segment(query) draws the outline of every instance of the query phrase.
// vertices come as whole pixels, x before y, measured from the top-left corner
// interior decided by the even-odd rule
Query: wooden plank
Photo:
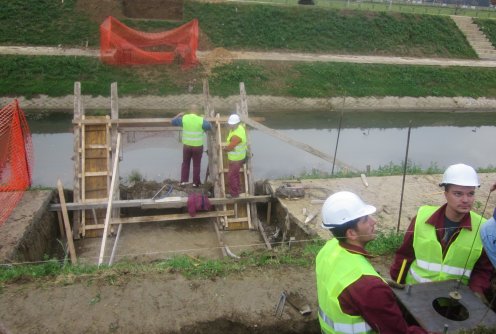
[[[309,153],[329,162],[335,162],[340,168],[347,169],[351,171],[358,171],[353,167],[343,162],[334,159],[334,157],[312,147],[311,146],[295,140],[275,130],[271,129],[256,121],[246,116],[241,114],[240,117],[242,121],[251,126],[261,131],[285,142],[289,144],[299,148]]]
[[[189,213],[179,214],[157,215],[151,216],[131,217],[125,218],[117,218],[112,221],[112,224],[127,224],[131,223],[152,222],[170,221],[179,220],[184,220],[206,218],[210,218],[229,215],[233,215],[235,213],[231,210],[227,210],[225,211],[217,211],[203,212],[199,212],[192,218]]]
[[[172,118],[122,118],[118,120],[111,120],[110,123],[113,124],[118,124],[119,128],[131,127],[136,126],[144,126],[148,127],[159,126],[167,126],[171,124]],[[88,118],[77,122],[73,121],[73,123],[81,125],[86,124],[96,125],[101,124],[107,124],[107,122],[99,119]],[[221,116],[218,120],[222,123],[227,123],[228,116]],[[210,116],[205,118],[208,122],[214,122],[218,118]],[[263,117],[254,117],[250,119],[257,121],[263,121],[266,119]]]
[[[73,173],[73,197],[75,202],[79,202],[81,200],[80,177],[79,179],[81,162],[80,159],[81,137],[81,128],[79,125],[75,125],[73,131],[74,172]],[[73,122],[78,122],[81,120],[82,112],[81,90],[81,86],[80,82],[74,82],[74,107]],[[74,236],[79,239],[79,230],[81,222],[81,212],[76,210],[73,214],[73,226]]]
[[[168,202],[157,202],[149,199],[123,200],[117,200],[113,201],[113,207],[118,208],[125,208],[140,207],[143,209],[157,209],[178,208],[187,207],[187,197],[180,197],[182,199]],[[216,205],[248,202],[257,203],[263,203],[270,202],[272,197],[269,195],[259,195],[257,196],[250,196],[234,198],[209,198],[209,200],[212,205]],[[95,199],[89,199],[84,203],[66,203],[67,210],[99,209],[106,208],[108,203],[108,197]],[[52,204],[48,207],[50,211],[60,211],[61,208],[60,204]]]
[[[110,187],[109,195],[108,199],[108,203],[105,220],[101,246],[98,265],[100,266],[103,261],[103,259],[109,224],[111,211],[112,211],[112,205],[114,188],[116,183],[116,177],[117,171],[118,159],[115,159],[113,169],[112,175],[113,175]],[[117,139],[116,153],[118,154],[120,148],[121,136],[122,135],[118,134]]]
[[[248,130],[246,133],[247,141],[247,157],[245,165],[245,175],[247,175],[247,186],[246,193],[251,195],[255,195],[254,179],[252,161],[251,137]],[[241,113],[247,117],[248,117],[248,109],[247,96],[245,87],[244,82],[240,82],[241,109]],[[249,205],[248,209],[250,213],[250,225],[254,225],[258,229],[259,225],[257,209],[256,204],[247,204]]]
[[[72,230],[71,229],[67,211],[65,207],[65,197],[62,183],[60,179],[58,179],[57,184],[58,191],[59,195],[59,198],[62,210],[62,214],[66,233],[70,256],[71,262],[73,265],[77,264],[77,259],[74,245],[73,240]]]

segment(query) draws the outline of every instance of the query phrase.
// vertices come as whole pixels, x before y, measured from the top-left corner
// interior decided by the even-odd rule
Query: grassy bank
[[[211,94],[217,96],[239,95],[239,82],[244,81],[249,95],[265,95],[320,98],[340,96],[353,96],[357,97],[370,96],[410,96],[414,97],[429,96],[453,96],[492,97],[496,96],[496,69],[489,68],[440,67],[335,63],[293,63],[237,61],[214,69],[208,77]],[[45,94],[51,96],[63,96],[73,94],[73,81],[82,81],[82,94],[109,96],[111,82],[118,81],[120,95],[170,95],[187,93],[190,84],[193,88],[192,93],[200,93],[202,89],[201,82],[205,75],[201,67],[188,71],[181,71],[177,65],[121,68],[108,66],[100,63],[98,59],[69,57],[27,56],[0,56],[0,71],[4,76],[0,83],[0,96],[33,96],[39,94]]]
[[[265,251],[247,252],[240,254],[241,259],[234,261],[229,258],[214,260],[181,255],[162,261],[150,263],[123,262],[110,267],[105,266],[99,267],[95,265],[71,265],[64,261],[54,259],[33,265],[8,265],[0,266],[0,282],[6,283],[59,277],[58,281],[64,284],[69,280],[74,281],[77,276],[92,278],[102,277],[110,282],[122,275],[132,276],[133,274],[171,272],[178,272],[191,279],[200,278],[212,279],[216,277],[221,277],[233,273],[238,273],[250,268],[276,268],[280,266],[310,267],[314,266],[316,255],[325,244],[324,240],[307,240],[296,244],[290,248],[284,245],[280,245],[273,251]],[[379,256],[393,254],[402,242],[403,235],[390,232],[383,234],[378,234],[377,239],[367,244],[367,249],[371,254]]]
[[[450,17],[331,9],[314,7],[278,6],[232,3],[211,4],[187,1],[184,8],[184,21],[199,17],[203,37],[201,43],[205,48],[224,47],[232,49],[374,54],[471,58],[476,56]],[[320,98],[340,96],[362,97],[367,96],[445,96],[496,97],[496,69],[451,67],[402,66],[336,63],[295,63],[238,61],[217,67],[208,76],[212,95],[221,96],[237,95],[239,82],[245,82],[249,95],[265,95]],[[109,96],[110,82],[118,82],[120,95],[169,95],[201,92],[201,82],[207,73],[200,66],[190,71],[181,71],[178,65],[122,67],[110,67],[102,64],[96,59],[68,57],[50,57],[0,56],[0,68],[3,78],[0,84],[0,96],[32,96],[36,95],[61,96],[73,94],[73,81],[82,81],[83,94]],[[4,1],[0,19],[0,44],[16,44],[82,46],[86,44],[97,47],[99,38],[98,23],[90,21],[86,14],[76,9],[76,0],[56,2],[50,0]],[[182,23],[160,21],[126,20],[126,23],[138,29],[152,31],[169,29]],[[490,21],[486,26],[493,29]]]
[[[491,41],[492,45],[496,47],[496,20],[480,19],[475,19],[474,21],[480,28],[488,38]]]
[[[426,56],[468,58],[474,58],[476,55],[452,20],[446,16],[423,15],[361,11],[357,10],[340,10],[318,7],[273,6],[269,5],[233,3],[205,3],[186,1],[184,8],[184,22],[198,17],[204,38],[211,47],[223,47],[237,49],[264,50],[289,50],[293,51],[368,54],[387,54],[401,56]],[[82,46],[87,42],[91,46],[98,46],[99,36],[98,26],[100,22],[91,22],[86,13],[76,10],[76,0],[57,1],[47,0],[3,0],[0,16],[0,44],[11,44]],[[180,24],[167,22],[125,20],[127,24],[142,30],[164,30]]]

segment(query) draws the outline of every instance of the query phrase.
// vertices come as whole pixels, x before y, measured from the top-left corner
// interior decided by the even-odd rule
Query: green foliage
[[[492,19],[474,19],[474,22],[478,25],[481,30],[488,38],[491,42],[494,47],[496,47],[496,20]]]
[[[366,250],[374,255],[380,256],[389,254],[393,254],[401,245],[403,241],[404,235],[403,233],[397,233],[393,231],[382,233],[378,233],[376,239],[370,242],[366,246]]]
[[[238,49],[273,50],[288,50],[310,52],[385,54],[420,56],[434,55],[442,57],[475,58],[475,54],[461,33],[450,18],[425,15],[399,14],[393,15],[383,13],[347,10],[343,11],[318,7],[309,8],[233,3],[212,3],[186,2],[185,7],[185,15],[190,19],[198,17],[202,30],[216,46]],[[219,17],[224,18],[220,22]]]
[[[99,42],[99,25],[92,22],[82,13],[78,13],[75,7],[77,0],[54,1],[56,0],[2,0],[0,14],[0,44],[52,45],[77,46],[81,47],[86,46],[86,42],[90,46],[96,46]]]

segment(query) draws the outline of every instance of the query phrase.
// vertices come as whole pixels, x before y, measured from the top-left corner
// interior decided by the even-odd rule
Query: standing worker
[[[483,224],[480,230],[480,234],[484,249],[486,253],[494,268],[496,268],[496,207],[493,212],[493,216],[489,219]],[[496,182],[490,187],[490,192],[496,191]]]
[[[233,114],[228,117],[228,123],[230,130],[227,139],[227,145],[222,150],[227,151],[229,164],[228,174],[229,186],[229,196],[233,198],[239,197],[240,191],[240,178],[239,173],[242,166],[245,161],[247,153],[246,134],[245,126],[241,123],[239,115]]]
[[[396,253],[390,272],[392,279],[410,284],[425,282],[453,279],[459,280],[470,288],[481,300],[485,301],[484,294],[489,290],[492,266],[483,248],[479,233],[479,227],[486,220],[471,210],[475,197],[475,189],[480,186],[478,175],[472,167],[464,164],[456,164],[448,167],[444,173],[440,186],[444,188],[445,204],[440,207],[436,206],[421,206],[418,210],[417,215],[412,220],[405,234],[403,243]],[[407,277],[398,277],[402,266]]]
[[[174,117],[171,121],[172,126],[182,126],[183,159],[181,169],[181,185],[186,185],[189,181],[190,163],[193,159],[193,187],[199,187],[201,184],[200,178],[201,160],[203,153],[203,137],[204,131],[208,131],[212,129],[211,124],[199,115],[199,109],[197,104],[192,104],[188,113],[181,112]]]
[[[367,243],[375,238],[375,229],[376,221],[369,216],[376,211],[375,207],[364,203],[358,196],[351,192],[341,191],[330,196],[324,203],[322,209],[323,228],[330,229],[335,238],[327,242],[317,255],[316,265],[317,290],[319,307],[318,315],[322,333],[376,333],[387,334],[410,333],[427,333],[423,328],[412,325],[408,325],[403,316],[390,287],[367,260],[370,256],[364,248]]]

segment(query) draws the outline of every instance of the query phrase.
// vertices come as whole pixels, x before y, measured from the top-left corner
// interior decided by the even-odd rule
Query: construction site
[[[322,205],[329,196],[340,191],[352,191],[377,208],[377,234],[404,233],[421,205],[441,206],[445,203],[444,193],[439,189],[440,173],[406,174],[411,125],[409,125],[403,173],[391,176],[372,176],[369,164],[365,170],[337,157],[343,110],[340,117],[333,155],[266,125],[263,112],[252,113],[251,98],[243,81],[238,82],[238,94],[217,110],[218,100],[207,79],[202,79],[200,94],[189,94],[188,101],[193,100],[212,129],[202,134],[204,165],[200,184],[167,178],[158,182],[140,178],[132,182],[120,173],[120,165],[126,162],[125,145],[141,136],[165,136],[181,143],[185,133],[181,126],[173,126],[174,117],[141,117],[123,110],[119,81],[110,85],[108,98],[99,98],[105,107],[93,108],[94,97],[82,94],[85,83],[77,81],[73,84],[71,132],[71,182],[55,179],[56,188],[30,188],[35,168],[33,141],[23,108],[24,99],[15,99],[0,111],[0,200],[3,204],[0,220],[0,265],[7,270],[25,266],[31,273],[0,282],[0,334],[23,333],[283,333],[321,333],[314,258],[307,247],[320,247],[333,236],[323,226]],[[91,12],[92,18],[100,23],[101,42],[98,59],[108,66],[131,66],[169,64],[185,72],[199,64],[199,22],[195,19],[169,31],[147,34],[126,27],[119,19],[179,20],[183,18],[183,2],[150,0],[140,5],[132,1],[78,1],[79,9]],[[495,302],[487,306],[466,286],[456,280],[405,285],[393,291],[406,319],[430,333],[490,333],[496,331]],[[260,158],[252,139],[255,131],[320,160],[331,172],[327,178],[299,178],[257,179],[253,164]],[[239,172],[239,196],[231,196],[230,160],[225,149],[229,144],[231,115],[237,115],[246,132],[246,158]],[[496,205],[496,198],[489,190],[496,180],[495,172],[481,172],[474,211],[488,219]],[[383,279],[388,279],[393,253],[369,259]],[[79,270],[36,279],[36,265],[46,265]],[[215,67],[233,55],[218,48],[216,54],[201,59],[206,68]],[[204,268],[200,275],[192,276],[179,266],[183,263],[191,268]],[[495,112],[491,103],[469,112]],[[168,109],[188,113],[194,107],[184,105]],[[271,166],[270,157],[262,163]],[[365,137],[368,130],[359,128]]]

